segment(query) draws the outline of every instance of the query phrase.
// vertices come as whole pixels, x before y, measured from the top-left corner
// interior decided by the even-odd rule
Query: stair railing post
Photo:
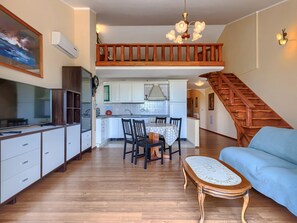
[[[247,106],[247,111],[246,124],[247,126],[251,126],[252,124],[252,109],[248,107]]]
[[[234,103],[234,93],[231,88],[230,90],[229,88],[229,101],[232,106]]]

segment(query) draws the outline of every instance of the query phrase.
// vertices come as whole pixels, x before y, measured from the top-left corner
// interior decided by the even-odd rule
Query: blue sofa
[[[229,164],[247,178],[251,183],[254,189],[276,201],[278,203],[284,206],[296,216],[297,216],[297,130],[272,127],[263,127],[253,138],[248,146],[249,147],[229,147],[225,148],[221,151],[219,159]]]

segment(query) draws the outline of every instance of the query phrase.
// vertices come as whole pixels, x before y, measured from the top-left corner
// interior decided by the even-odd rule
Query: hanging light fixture
[[[184,19],[175,24],[175,30],[171,30],[170,32],[166,34],[166,38],[170,40],[180,44],[183,43],[183,40],[186,40],[190,38],[190,35],[188,31],[189,27],[193,25],[194,23],[194,27],[192,37],[192,41],[195,41],[201,38],[202,37],[201,33],[205,28],[205,22],[194,21],[188,22],[187,19],[188,14],[186,11],[186,0],[184,0],[184,11],[182,15],[183,18]],[[176,35],[175,31],[180,34],[176,36]]]

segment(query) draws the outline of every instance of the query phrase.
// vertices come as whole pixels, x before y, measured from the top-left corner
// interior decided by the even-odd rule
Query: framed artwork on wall
[[[209,95],[208,93],[208,110],[214,110],[214,93],[210,93]]]
[[[43,66],[42,49],[43,51],[42,42],[42,34],[1,5],[0,6],[0,65],[7,67],[26,73],[33,75],[37,77],[43,78]]]

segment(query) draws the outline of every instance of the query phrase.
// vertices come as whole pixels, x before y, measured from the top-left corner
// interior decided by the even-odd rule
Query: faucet
[[[130,111],[132,110],[126,109],[123,111],[127,112],[125,111],[129,112],[129,113],[132,117],[133,113]]]
[[[86,117],[90,116],[91,109],[86,109],[84,113],[83,112],[83,117],[86,118]]]

